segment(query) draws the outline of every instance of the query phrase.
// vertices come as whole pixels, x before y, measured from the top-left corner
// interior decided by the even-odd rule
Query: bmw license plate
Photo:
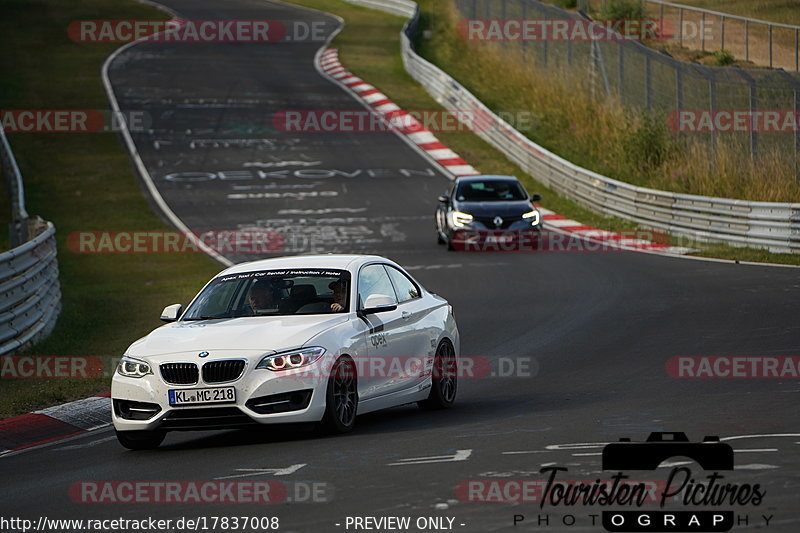
[[[232,403],[236,401],[235,387],[224,387],[222,388],[188,389],[178,390],[169,390],[169,405],[174,406],[203,404]]]
[[[502,235],[489,235],[485,238],[487,243],[511,243],[513,240],[513,235],[508,234]]]

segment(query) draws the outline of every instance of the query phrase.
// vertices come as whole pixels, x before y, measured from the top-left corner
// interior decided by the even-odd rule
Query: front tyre
[[[163,441],[166,435],[165,431],[115,431],[118,440],[123,447],[132,450],[147,450],[157,448]]]
[[[325,434],[339,434],[351,431],[355,425],[358,401],[356,368],[352,360],[348,357],[342,357],[335,363],[328,381],[326,393],[326,409],[319,427]]]
[[[419,407],[428,410],[437,410],[449,408],[454,404],[457,391],[457,360],[452,343],[445,338],[439,345],[436,352],[433,366],[432,387],[428,398],[418,403]]]

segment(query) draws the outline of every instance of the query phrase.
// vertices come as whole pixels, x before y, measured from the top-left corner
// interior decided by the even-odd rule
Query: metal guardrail
[[[452,111],[470,110],[482,119],[475,133],[491,144],[538,181],[587,208],[628,220],[649,228],[657,229],[703,242],[723,242],[736,246],[747,246],[782,253],[800,253],[800,203],[755,202],[675,193],[639,187],[606,177],[573,164],[531,141],[495,114],[466,89],[442,70],[415,53],[412,42],[416,35],[419,13],[417,7],[410,9],[408,0],[346,0],[354,4],[364,5],[397,14],[402,12],[410,17],[401,36],[401,51],[406,70],[444,107]]]
[[[12,214],[12,221],[9,229],[10,233],[12,246],[17,246],[27,241],[27,225],[23,222],[29,218],[25,205],[24,189],[20,172],[2,125],[0,125],[0,167],[2,171],[11,202]]]
[[[61,296],[56,255],[55,228],[51,222],[46,222],[37,217],[29,217],[26,209],[21,175],[8,141],[0,126],[0,161],[11,200],[13,221],[10,226],[13,249],[0,254],[0,355],[9,353],[48,335],[53,329],[61,308]]]

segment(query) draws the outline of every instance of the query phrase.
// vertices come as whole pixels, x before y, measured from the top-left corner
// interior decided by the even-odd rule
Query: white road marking
[[[519,455],[524,454],[545,453],[546,453],[552,450],[525,450],[523,451],[512,451],[502,452],[503,455]]]
[[[461,158],[455,152],[449,149],[436,149],[434,150],[428,150],[428,152],[434,159],[439,160],[452,159]]]
[[[371,103],[387,99],[387,97],[385,94],[378,92],[380,93],[375,93],[368,95],[362,97],[366,102]]]
[[[550,450],[566,450],[587,449],[602,448],[608,444],[608,442],[604,442],[600,443],[578,443],[556,444],[549,445],[545,446],[545,449]]]
[[[117,439],[116,435],[104,438],[90,441],[86,443],[80,444],[69,445],[55,448],[50,451],[62,451],[80,449],[86,448],[93,447],[102,443]]]
[[[566,219],[555,219],[553,220],[546,220],[545,222],[550,225],[556,227],[562,227],[577,226],[582,225],[574,220]]]
[[[800,433],[783,433],[781,434],[763,434],[741,435],[721,438],[720,441],[737,440],[751,438],[757,438],[780,437],[800,437]]]
[[[478,172],[475,168],[470,165],[446,165],[445,168],[455,175],[467,175],[478,174]]]
[[[438,140],[431,132],[427,131],[420,131],[422,132],[417,132],[407,135],[410,140],[417,144],[426,144],[436,142],[438,142]]]
[[[661,463],[658,468],[671,468],[677,466],[681,466],[688,465],[692,464],[692,461],[676,461],[672,462],[668,461],[664,461],[666,462]]]
[[[386,113],[400,110],[401,108],[395,104],[390,102],[391,103],[386,103],[376,107],[375,110],[381,113]]]
[[[322,164],[322,161],[278,161],[260,162],[256,161],[254,162],[244,162],[242,167],[258,167],[263,168],[293,166],[301,166],[305,167],[314,166]]]
[[[404,267],[405,270],[425,270],[448,269],[462,268],[464,264],[454,263],[447,264],[416,265]],[[505,266],[509,263],[499,262],[492,262],[490,263],[484,263],[471,265],[471,268]]]
[[[779,467],[775,465],[761,464],[756,463],[754,464],[739,465],[735,466],[735,470],[761,470],[778,469]]]
[[[446,455],[426,457],[420,457],[401,459],[397,462],[388,464],[388,466],[396,466],[416,464],[425,464],[451,462],[465,461],[472,455],[472,449],[468,449],[466,450],[457,450],[455,454],[451,455]]]
[[[285,468],[250,468],[236,469],[237,472],[241,472],[243,473],[213,478],[216,480],[230,479],[235,478],[248,477],[272,474],[275,476],[284,476],[292,474],[308,464],[295,464]]]

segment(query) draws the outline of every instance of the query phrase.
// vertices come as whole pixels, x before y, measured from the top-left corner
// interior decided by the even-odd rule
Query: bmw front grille
[[[165,382],[176,385],[192,385],[197,383],[199,372],[196,364],[192,363],[164,363],[160,365],[161,375]]]
[[[202,375],[204,383],[221,383],[234,381],[241,376],[246,364],[244,360],[223,360],[221,361],[211,361],[204,364],[202,368]]]

